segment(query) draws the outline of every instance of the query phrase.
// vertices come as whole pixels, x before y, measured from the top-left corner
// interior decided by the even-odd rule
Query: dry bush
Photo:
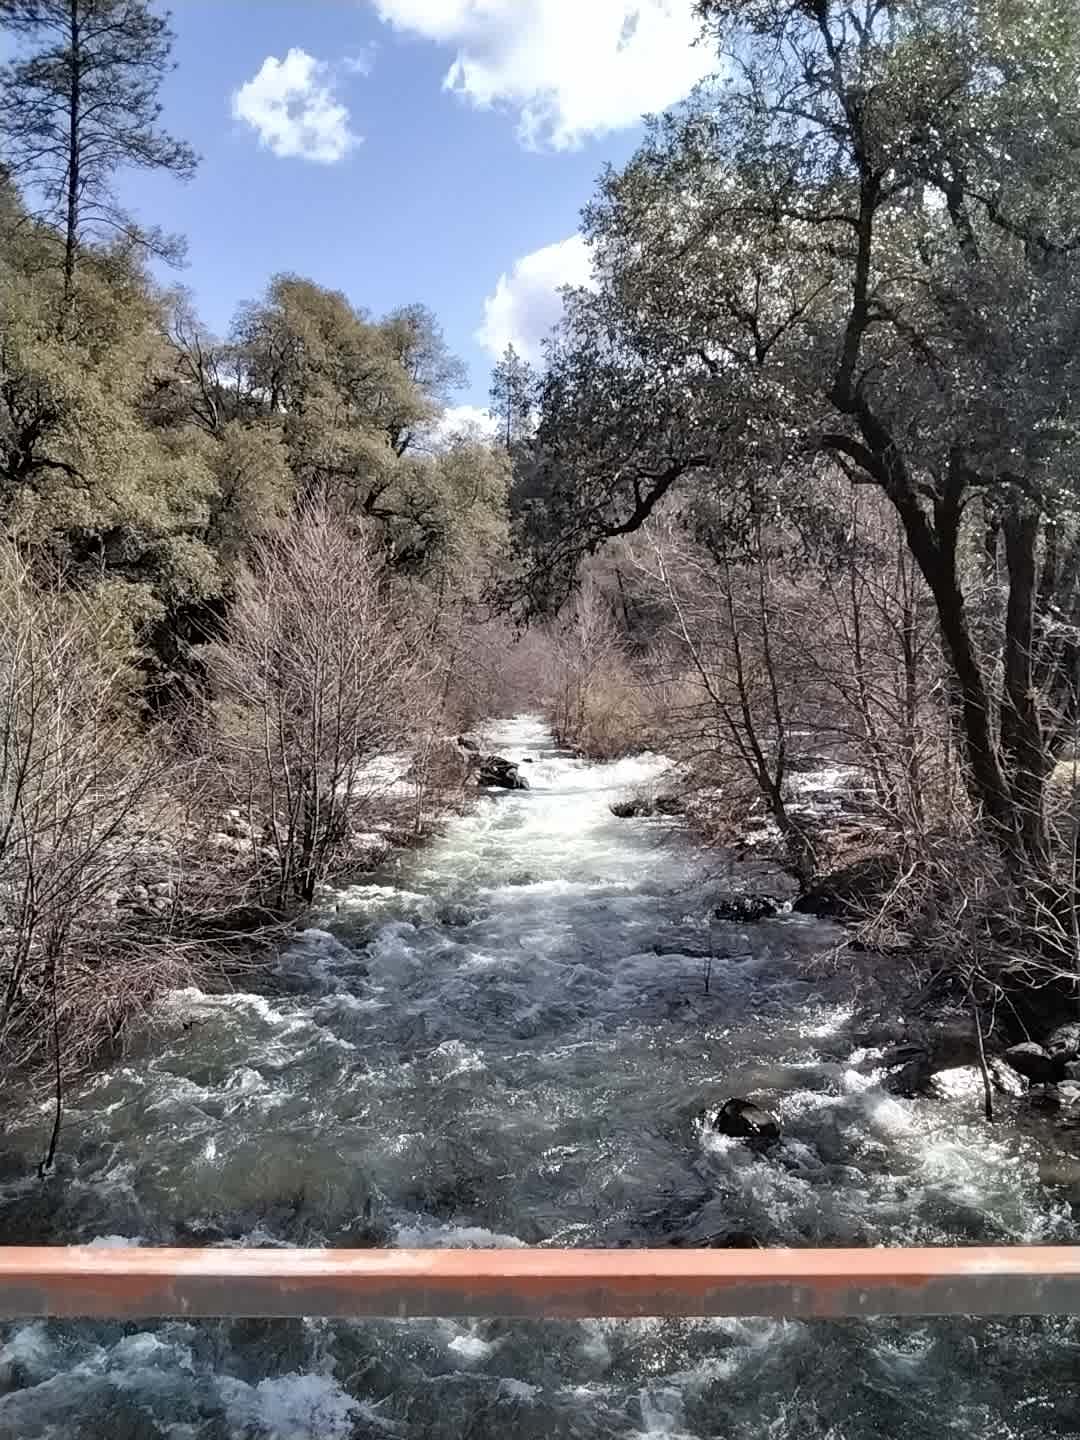
[[[273,900],[279,909],[310,901],[348,848],[353,831],[364,828],[388,778],[384,761],[398,754],[416,731],[424,729],[431,688],[425,686],[424,648],[410,616],[396,603],[389,575],[376,552],[321,509],[312,509],[256,546],[251,563],[241,579],[222,643],[216,646],[210,659],[220,770],[236,804],[249,816],[249,831],[271,871]]]
[[[830,529],[826,545],[794,514],[752,515],[735,537],[720,529],[700,541],[676,523],[655,521],[633,555],[635,582],[657,616],[655,645],[641,669],[652,691],[651,709],[663,719],[659,744],[683,762],[687,805],[719,842],[735,840],[753,811],[769,816],[790,865],[803,882],[832,862],[839,837],[801,802],[798,775],[822,760],[853,767],[863,776],[862,826],[885,832],[901,845],[954,806],[959,785],[931,607],[898,535],[896,522],[878,500],[844,491],[817,499],[844,531],[841,542]]]
[[[0,977],[0,1055],[8,1074],[39,1069],[47,1060],[54,1076],[56,1103],[53,1132],[44,1163],[52,1162],[60,1129],[64,1078],[114,1034],[129,1006],[146,1004],[176,974],[177,954],[166,927],[154,943],[122,933],[114,908],[116,894],[155,820],[166,769],[139,729],[131,706],[131,679],[122,630],[82,597],[36,586],[24,561],[10,545],[0,550]]]
[[[589,577],[550,632],[551,650],[545,685],[549,721],[557,741],[595,759],[610,759],[642,747],[648,734],[645,694],[631,663],[626,639],[598,582]]]

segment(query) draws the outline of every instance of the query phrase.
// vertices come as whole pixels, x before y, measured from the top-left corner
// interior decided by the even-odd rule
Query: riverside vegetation
[[[187,293],[155,280],[149,262],[179,258],[183,243],[120,209],[111,180],[125,166],[193,177],[198,157],[163,128],[156,95],[171,58],[168,22],[147,0],[0,0],[0,27],[11,43],[0,98],[0,879],[3,960],[0,1059],[8,1074],[50,1075],[57,1093],[107,1045],[122,1045],[130,1018],[180,983],[245,965],[326,887],[445,812],[470,772],[452,737],[489,715],[543,707],[559,741],[595,759],[655,748],[678,762],[662,799],[717,844],[776,856],[807,906],[848,915],[853,942],[967,1011],[990,1048],[1038,1041],[1076,1015],[1080,571],[1076,475],[1080,171],[1076,151],[1080,16],[1053,0],[1018,7],[1005,0],[699,0],[696,9],[719,76],[651,126],[631,162],[604,175],[584,218],[595,282],[574,292],[536,370],[510,348],[492,376],[493,439],[440,424],[464,373],[423,304],[372,317],[344,295],[292,274],[256,278],[226,337],[207,334]],[[849,800],[825,822],[805,778],[825,767],[848,778]]]

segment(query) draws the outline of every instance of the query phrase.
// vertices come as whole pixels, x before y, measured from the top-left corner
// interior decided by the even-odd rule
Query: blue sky
[[[164,89],[165,124],[203,156],[197,177],[188,185],[142,173],[121,178],[122,197],[142,220],[185,234],[189,266],[178,278],[192,289],[204,323],[224,333],[238,302],[256,296],[275,271],[292,270],[338,289],[377,315],[414,299],[432,306],[471,374],[461,403],[485,407],[491,363],[509,338],[531,354],[557,312],[556,287],[585,280],[588,260],[575,236],[579,214],[605,162],[626,159],[640,135],[639,115],[678,101],[708,67],[708,51],[694,46],[689,0],[174,0],[177,70]]]

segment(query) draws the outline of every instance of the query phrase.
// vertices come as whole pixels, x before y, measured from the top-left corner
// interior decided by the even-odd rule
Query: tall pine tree
[[[526,434],[530,426],[534,377],[532,368],[510,342],[493,372],[490,393],[490,412],[498,423],[498,433],[507,451],[511,451],[515,443]]]
[[[0,27],[16,40],[16,57],[0,68],[0,156],[16,176],[39,217],[57,225],[63,238],[64,305],[72,306],[79,247],[87,239],[119,234],[138,245],[168,258],[178,254],[178,242],[158,232],[140,229],[116,203],[111,184],[115,171],[125,167],[165,170],[187,179],[198,163],[192,149],[160,128],[159,88],[169,70],[173,36],[166,16],[155,14],[147,0],[0,0]]]

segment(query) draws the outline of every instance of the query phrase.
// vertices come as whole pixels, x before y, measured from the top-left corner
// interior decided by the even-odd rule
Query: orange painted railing
[[[763,1316],[821,1318],[880,1315],[1080,1313],[1080,1247],[1007,1247],[796,1250],[590,1250],[576,1249],[416,1250],[179,1249],[70,1247],[0,1247],[0,1318],[61,1317],[251,1316],[408,1317],[439,1316],[558,1318],[664,1316]]]

